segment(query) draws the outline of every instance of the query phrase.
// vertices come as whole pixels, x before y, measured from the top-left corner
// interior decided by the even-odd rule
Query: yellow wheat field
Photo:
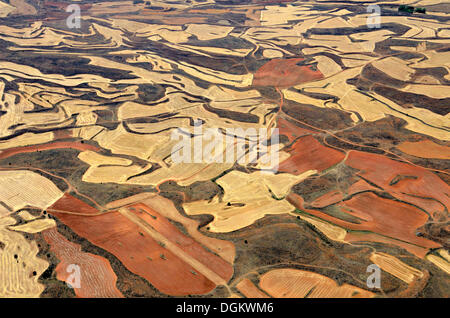
[[[225,194],[221,200],[217,197],[210,202],[200,201],[192,202],[183,204],[183,207],[188,215],[207,214],[212,214],[215,218],[209,226],[211,232],[230,232],[241,228],[250,225],[267,214],[278,214],[289,213],[295,209],[284,197],[292,186],[315,172],[310,171],[298,176],[283,174],[277,175],[276,183],[271,175],[257,172],[251,174],[235,171],[233,171],[218,179],[217,182],[224,190]],[[273,197],[275,193],[282,197]]]
[[[48,266],[48,262],[36,256],[39,250],[34,241],[31,242],[27,240],[19,233],[9,230],[8,227],[17,223],[12,217],[4,217],[0,219],[0,242],[4,245],[0,250],[0,297],[39,297],[45,287],[38,282],[38,277],[45,271]]]
[[[371,292],[348,284],[344,284],[340,286],[333,280],[325,276],[312,272],[294,269],[277,269],[268,272],[261,276],[260,281],[260,288],[272,296],[278,298],[349,298],[353,297],[364,298],[369,298],[375,295]]]
[[[401,261],[397,258],[391,255],[379,252],[371,254],[370,260],[380,267],[380,268],[396,277],[409,284],[418,278],[420,278],[424,275],[421,271],[408,265]]]
[[[50,180],[34,172],[23,170],[16,170],[12,171],[0,171],[0,184],[3,184],[0,188],[0,201],[8,208],[11,213],[27,206],[44,209],[56,202],[63,194]]]
[[[439,254],[439,256],[431,254],[427,255],[426,258],[428,260],[445,272],[450,275],[450,256],[447,250],[443,249],[436,250]]]
[[[245,278],[244,277],[236,286],[240,293],[242,293],[245,297],[250,298],[269,298],[269,296],[256,287],[249,279]]]
[[[10,230],[29,233],[37,233],[53,227],[56,227],[56,223],[53,219],[45,218],[44,219],[40,219],[29,222],[25,224],[18,225],[9,227]]]
[[[320,220],[316,218],[303,215],[300,215],[300,218],[310,223],[315,226],[315,227],[329,238],[336,241],[344,242],[345,237],[347,233],[346,230],[338,226]]]

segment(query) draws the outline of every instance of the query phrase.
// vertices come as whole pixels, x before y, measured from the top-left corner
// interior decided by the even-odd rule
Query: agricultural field
[[[310,0],[306,1],[284,0],[0,0],[0,298],[137,298],[188,297],[211,298],[450,298],[450,4],[442,0]],[[374,24],[373,7],[382,12]]]

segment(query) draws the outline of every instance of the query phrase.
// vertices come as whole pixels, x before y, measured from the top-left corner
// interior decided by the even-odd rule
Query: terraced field
[[[104,1],[100,0],[0,0],[0,297],[248,297],[253,298],[286,297],[337,298],[344,297],[450,297],[450,4],[440,0],[339,1],[243,0]],[[370,265],[380,268],[381,285],[375,288],[368,284]],[[371,25],[370,5],[377,5],[381,12],[378,26]],[[401,4],[426,9],[426,13],[398,11]],[[75,11],[66,11],[70,4],[79,9],[79,21]]]

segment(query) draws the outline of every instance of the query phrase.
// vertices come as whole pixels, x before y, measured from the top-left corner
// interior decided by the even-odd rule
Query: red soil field
[[[0,152],[0,159],[4,159],[20,153],[27,153],[41,151],[57,149],[68,149],[66,148],[74,149],[82,151],[89,150],[97,152],[101,149],[100,148],[87,144],[79,142],[55,142],[51,143],[37,145],[20,147],[12,148]]]
[[[335,190],[329,192],[317,198],[313,201],[308,203],[313,207],[316,208],[322,208],[343,201],[344,199],[359,193],[371,191],[375,191],[379,190],[379,189],[371,185],[362,179],[361,179],[350,185],[347,189]]]
[[[274,59],[268,62],[258,69],[254,75],[253,84],[255,86],[270,86],[284,88],[290,87],[302,83],[323,79],[324,75],[319,71],[314,69],[310,66],[299,66],[296,64],[304,60],[303,58],[292,58],[290,59]]]
[[[436,175],[426,169],[390,159],[382,155],[367,153],[356,151],[350,151],[345,163],[349,166],[360,170],[359,175],[382,188],[398,199],[416,205],[425,210],[433,217],[437,217],[445,214],[445,208],[450,211],[450,187]]]
[[[80,245],[70,242],[54,228],[41,232],[44,238],[50,246],[51,250],[61,262],[56,267],[57,278],[62,281],[66,281],[71,273],[67,271],[70,264],[75,264],[79,266],[80,270],[80,287],[74,289],[76,296],[82,298],[116,298],[123,297],[122,293],[117,289],[116,285],[117,277],[108,261],[103,257],[89,253],[82,252]]]
[[[311,203],[311,206],[315,208],[320,208],[325,207],[329,205],[335,204],[343,200],[343,196],[342,192],[338,191],[331,191],[321,196],[315,200]]]
[[[143,204],[138,204],[131,207],[137,209],[134,213],[144,220],[157,231],[174,243],[180,246],[184,251],[203,264],[205,264],[226,281],[230,279],[233,273],[233,269],[232,266],[221,258],[213,254],[208,252],[198,243],[193,239],[183,234],[171,223],[163,216],[150,208]]]
[[[327,221],[347,229],[361,231],[368,231],[382,235],[386,237],[404,241],[427,248],[436,248],[442,246],[432,241],[416,236],[415,231],[427,221],[428,217],[424,212],[417,208],[408,204],[379,197],[372,193],[367,193],[357,194],[349,200],[343,202],[336,205],[340,207],[343,212],[361,219],[361,224],[349,222],[332,216],[317,210],[305,209],[303,205],[303,198],[295,193],[291,193],[288,197],[289,202],[308,213]]]
[[[64,193],[62,197],[50,207],[48,209],[50,213],[55,213],[59,211],[74,212],[81,214],[89,214],[94,215],[99,214],[99,210],[74,197],[68,193]]]
[[[175,296],[180,296],[192,294],[206,294],[215,288],[216,284],[168,249],[163,242],[158,241],[153,238],[140,226],[118,211],[113,211],[94,216],[82,216],[58,212],[52,212],[52,209],[74,211],[89,211],[94,209],[81,201],[77,202],[72,199],[75,205],[70,205],[70,199],[64,197],[48,210],[81,237],[85,238],[95,245],[99,246],[117,257],[127,269],[149,281],[153,286],[165,294]],[[212,269],[225,280],[231,278],[233,268],[229,264],[205,250],[196,242],[183,234],[165,218],[144,205],[139,205],[135,208],[131,207],[129,211],[143,220],[167,239],[174,242],[186,253]],[[146,213],[140,213],[138,209],[142,209]]]
[[[309,203],[312,207],[317,208],[322,208],[331,205],[335,204],[344,200],[346,197],[354,195],[358,193],[370,191],[379,190],[372,186],[365,181],[360,179],[342,192],[343,191],[335,190],[331,191],[317,198],[313,201]]]
[[[368,183],[362,179],[359,180],[351,185],[347,190],[347,194],[349,195],[353,195],[357,193],[368,191],[378,190],[377,189],[377,188],[372,186]]]
[[[286,172],[298,175],[308,170],[315,170],[319,171],[329,168],[343,160],[345,156],[345,154],[331,148],[324,146],[312,136],[306,136],[300,138],[294,143],[289,151],[288,151],[292,156],[279,164],[279,171]]]
[[[181,224],[191,238],[200,243],[200,244],[219,256],[230,264],[234,263],[236,253],[234,244],[229,241],[211,237],[200,233],[198,229],[200,228],[201,224],[200,222],[180,214],[172,201],[160,196],[154,196],[140,201],[153,210],[158,212],[168,219]]]
[[[307,134],[313,134],[318,133],[301,127],[300,127],[285,119],[280,117],[278,117],[277,122],[277,127],[280,135],[285,135],[291,142],[296,138],[302,135]]]
[[[415,230],[424,224],[428,220],[428,216],[424,212],[417,208],[407,204],[379,197],[372,193],[368,192],[356,195],[349,200],[342,203],[338,204],[345,212],[349,214],[365,220],[361,225],[353,225],[353,229],[366,230],[415,244],[421,246],[431,248],[441,246],[438,244],[415,235]]]
[[[428,170],[405,163],[396,161],[381,155],[374,154],[357,151],[349,151],[345,164],[360,171],[356,174],[364,178],[351,185],[345,192],[352,198],[342,201],[342,191],[332,191],[318,198],[309,204],[318,209],[332,204],[343,212],[361,219],[360,224],[349,222],[327,214],[319,210],[304,209],[304,202],[302,197],[293,193],[288,196],[290,202],[301,209],[315,216],[350,230],[359,231],[368,231],[372,233],[348,233],[346,238],[348,242],[365,241],[374,241],[397,245],[420,257],[424,257],[428,249],[442,246],[430,240],[415,235],[417,229],[421,227],[431,218],[439,220],[450,206],[450,187],[437,176]],[[380,197],[369,191],[382,191],[382,189],[400,201]]]

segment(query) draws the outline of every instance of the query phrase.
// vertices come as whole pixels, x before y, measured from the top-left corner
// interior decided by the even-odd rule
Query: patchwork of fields
[[[450,297],[450,5],[442,0],[337,1],[243,0],[104,1],[98,0],[0,0],[0,297],[333,297]],[[381,269],[380,287],[374,288],[367,284],[371,264]],[[174,160],[181,144],[175,133],[189,145],[181,150],[194,154],[193,162]],[[378,26],[368,24],[369,5],[377,5],[381,12]],[[426,13],[398,12],[400,4],[426,8]],[[256,148],[252,131],[270,132]],[[276,153],[277,165],[266,168],[264,155]],[[202,160],[210,155],[216,159],[231,151],[233,160]],[[255,161],[240,161],[239,153],[249,156],[255,152]],[[79,9],[79,20],[73,20],[77,11],[65,12],[70,4]],[[231,144],[223,145],[231,130],[236,132]],[[207,143],[220,135],[219,148]]]

